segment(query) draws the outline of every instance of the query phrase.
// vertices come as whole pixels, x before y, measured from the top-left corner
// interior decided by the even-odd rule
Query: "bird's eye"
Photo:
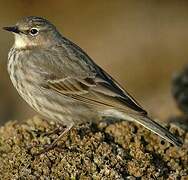
[[[36,36],[38,34],[39,30],[36,28],[32,28],[31,30],[30,28],[30,33],[32,36]]]

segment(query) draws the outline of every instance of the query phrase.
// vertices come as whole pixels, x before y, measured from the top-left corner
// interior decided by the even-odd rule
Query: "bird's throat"
[[[15,40],[14,47],[18,49],[22,49],[26,48],[29,44],[27,40],[25,40],[27,39],[23,37],[18,34],[15,34]]]

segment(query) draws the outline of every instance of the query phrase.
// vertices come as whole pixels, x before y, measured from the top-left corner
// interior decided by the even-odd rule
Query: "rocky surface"
[[[188,133],[183,129],[174,124],[169,125],[170,131],[179,136],[185,141],[183,147],[176,147],[163,140],[159,137],[144,128],[129,122],[118,122],[111,124],[102,123],[98,125],[91,125],[87,124],[74,128],[65,136],[60,140],[55,148],[46,152],[37,155],[43,148],[45,144],[49,144],[58,137],[59,132],[53,129],[57,129],[57,125],[48,122],[37,117],[19,123],[16,121],[11,121],[0,128],[0,179],[134,179],[188,179]]]

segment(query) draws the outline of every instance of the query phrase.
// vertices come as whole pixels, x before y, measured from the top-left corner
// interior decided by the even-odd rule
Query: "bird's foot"
[[[70,125],[65,128],[67,129],[63,129],[60,127],[56,128],[54,131],[47,133],[44,135],[49,135],[60,132],[60,135],[50,144],[46,144],[42,146],[42,149],[43,150],[39,150],[39,152],[33,154],[38,155],[39,155],[47,152],[53,149],[54,149],[54,148],[57,144],[58,141],[65,135],[70,131],[73,126],[73,124]],[[41,146],[37,146],[39,147],[41,148]]]

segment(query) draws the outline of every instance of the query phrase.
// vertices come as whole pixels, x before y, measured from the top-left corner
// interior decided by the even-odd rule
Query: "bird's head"
[[[61,37],[59,33],[56,29],[56,27],[47,20],[43,18],[39,17],[32,16],[28,17],[25,17],[18,21],[15,26],[8,27],[4,27],[3,29],[11,32],[15,35],[15,41],[14,46],[19,49],[20,48],[22,49],[35,47],[40,46],[50,46],[53,44],[58,43],[61,38],[59,37]]]

